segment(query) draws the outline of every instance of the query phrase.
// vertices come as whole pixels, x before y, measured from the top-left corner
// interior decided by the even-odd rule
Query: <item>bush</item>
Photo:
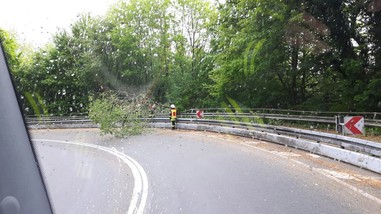
[[[132,99],[123,99],[119,98],[113,93],[104,93],[98,98],[91,101],[89,111],[89,118],[96,123],[100,125],[101,135],[110,134],[114,135],[118,137],[123,137],[142,134],[147,126],[147,123],[142,120],[143,117],[148,117],[150,113],[147,107],[149,104],[148,99],[139,96]]]

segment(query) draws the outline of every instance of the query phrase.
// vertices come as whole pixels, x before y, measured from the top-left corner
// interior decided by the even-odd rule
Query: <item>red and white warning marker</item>
[[[344,133],[347,134],[363,134],[364,132],[364,117],[360,116],[355,116],[351,117],[344,117]]]
[[[199,119],[203,118],[204,114],[204,111],[202,110],[197,110],[196,113],[197,118]]]

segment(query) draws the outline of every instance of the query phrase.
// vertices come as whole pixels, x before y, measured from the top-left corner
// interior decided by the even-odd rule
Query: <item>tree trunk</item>
[[[292,47],[291,62],[291,85],[290,90],[291,100],[291,104],[294,105],[298,103],[297,83],[298,65],[298,55],[299,49],[296,47]]]

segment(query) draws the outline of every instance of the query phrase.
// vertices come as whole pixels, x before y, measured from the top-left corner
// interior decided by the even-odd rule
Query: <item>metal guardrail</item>
[[[381,112],[339,112],[317,111],[310,111],[294,110],[280,109],[258,108],[242,108],[237,111],[231,108],[203,108],[205,118],[211,119],[214,117],[222,117],[227,118],[230,116],[235,116],[239,118],[247,118],[251,119],[256,118],[277,120],[296,121],[331,124],[335,124],[335,116],[363,116],[365,120],[365,126],[370,127],[381,127]],[[181,115],[194,115],[198,109],[188,109]]]
[[[364,118],[373,119],[381,119],[381,112],[348,112],[342,111],[342,112],[320,111],[316,111],[294,110],[283,109],[265,108],[242,108],[237,111],[235,109],[231,108],[205,108],[201,109],[205,112],[212,113],[228,113],[235,112],[233,113],[239,112],[254,113],[261,114],[259,113],[266,114],[274,114],[281,115],[279,114],[288,115],[293,115],[316,116],[331,117],[338,116],[355,115],[360,116],[364,116]],[[187,113],[195,114],[198,109],[189,109],[184,112]]]
[[[283,145],[299,149],[327,157],[344,162],[381,174],[381,159],[379,158],[381,154],[381,144],[374,142],[338,135],[313,131],[284,127],[266,125],[231,121],[222,121],[199,119],[178,119],[178,127],[182,129],[206,131],[250,137]],[[147,120],[153,127],[160,128],[169,128],[170,126],[168,118],[148,118]]]
[[[364,168],[374,172],[381,173],[381,143],[354,138],[340,135],[286,127],[252,123],[235,121],[186,118],[179,118],[177,122],[179,128],[191,130],[200,130],[237,135],[259,139],[276,143],[304,150],[352,164],[361,168]],[[27,124],[32,128],[88,128],[99,127],[86,117],[46,117],[44,118],[27,118]],[[151,127],[162,128],[170,128],[170,121],[168,116],[160,118],[143,118],[141,119],[149,123]]]
[[[275,111],[287,112],[287,114],[263,113],[252,112],[246,113],[242,113],[234,112],[236,113],[220,112],[204,112],[204,118],[207,119],[229,120],[229,119],[254,122],[259,119],[267,119],[285,121],[292,121],[307,122],[316,123],[331,124],[331,125],[335,124],[335,115],[339,114],[346,115],[374,115],[374,117],[369,118],[365,117],[365,121],[364,125],[367,127],[381,127],[381,119],[373,119],[381,113],[373,112],[352,112],[352,114],[348,114],[351,112],[345,112],[345,114],[342,112],[332,113],[331,112],[332,116],[316,116],[319,112],[298,111],[284,110],[277,110]],[[31,124],[43,123],[45,124],[58,123],[64,124],[65,123],[71,123],[68,121],[74,121],[78,123],[84,123],[91,122],[87,116],[73,116],[67,117],[47,116],[42,117],[27,117],[27,121]],[[191,110],[187,110],[186,112],[179,115],[179,117],[188,118],[196,118],[195,111]],[[164,114],[160,115],[156,115],[156,117],[161,117],[165,118],[169,115]],[[299,114],[289,114],[296,111]],[[268,111],[270,109],[264,109]]]
[[[305,139],[316,142],[329,144],[337,146],[341,148],[366,154],[374,156],[381,157],[381,143],[345,136],[308,130],[286,127],[269,125],[252,123],[240,122],[236,121],[216,120],[201,119],[183,118],[179,118],[177,123],[196,124],[201,124],[215,126],[223,126],[235,128],[240,129],[253,130],[263,132],[289,136],[291,137]],[[147,118],[146,120],[149,122],[160,123],[169,123],[168,118]]]
[[[381,157],[381,143],[344,136],[337,134],[333,134],[301,129],[279,126],[261,124],[246,122],[223,120],[202,119],[190,118],[178,118],[178,123],[193,124],[200,124],[214,126],[221,126],[242,129],[251,130],[288,136],[296,138],[306,139],[312,141],[320,143],[324,143],[337,146],[338,147],[349,150],[359,152],[373,156]],[[27,125],[39,128],[49,128],[56,127],[60,128],[81,127],[95,127],[95,124],[86,116],[76,116],[72,117],[27,117]],[[150,123],[168,123],[170,122],[167,116],[166,117],[142,118],[144,120]],[[231,117],[234,116],[230,114],[227,116]],[[193,115],[185,115],[188,116],[195,116]]]
[[[335,124],[335,116],[322,116],[306,115],[284,114],[280,114],[258,113],[240,113],[212,112],[205,112],[203,115],[205,119],[222,119],[227,120],[231,119],[244,121],[247,120],[251,121],[255,121],[259,119],[267,119],[285,121],[290,121],[309,122],[314,123]],[[381,127],[381,119],[373,119],[365,118],[365,123],[363,124],[367,127]],[[179,116],[186,118],[196,118],[195,113],[184,113]],[[167,115],[159,115],[158,116],[164,117]],[[355,113],[351,115],[356,115]]]
[[[74,128],[95,128],[99,127],[98,125],[93,122],[86,116],[73,116],[65,117],[49,116],[45,116],[43,117],[26,117],[26,123],[29,128],[38,129],[44,129],[59,128],[63,129]]]
[[[93,122],[87,117],[89,116],[71,116],[67,117],[59,116],[44,116],[42,117],[26,117],[26,121],[27,125],[46,125],[65,124],[90,124]]]

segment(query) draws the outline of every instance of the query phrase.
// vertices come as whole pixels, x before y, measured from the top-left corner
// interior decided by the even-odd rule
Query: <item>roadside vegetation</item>
[[[37,50],[16,40],[17,36],[0,29],[0,35],[25,113],[29,115],[54,115],[89,114],[102,125],[102,114],[110,116],[113,123],[105,126],[105,133],[116,132],[114,125],[131,121],[130,115],[141,116],[145,111],[123,113],[135,110],[131,96],[144,97],[160,104],[175,103],[179,109],[215,107],[222,107],[234,104],[243,108],[266,108],[297,109],[319,111],[381,111],[381,7],[373,0],[354,1],[350,0],[315,1],[293,0],[289,1],[267,0],[254,0],[228,1],[221,3],[199,0],[122,0],[113,5],[104,16],[80,15],[69,29],[60,29],[53,36],[53,42]],[[103,96],[112,90],[123,97]],[[129,128],[131,132],[139,131]]]
[[[128,98],[121,98],[114,92],[101,93],[97,98],[92,97],[90,98],[89,117],[91,120],[100,125],[101,134],[111,134],[117,137],[124,137],[132,135],[138,135],[147,131],[148,125],[147,121],[143,120],[148,118],[163,111],[163,107],[160,105],[142,96],[136,96]]]

